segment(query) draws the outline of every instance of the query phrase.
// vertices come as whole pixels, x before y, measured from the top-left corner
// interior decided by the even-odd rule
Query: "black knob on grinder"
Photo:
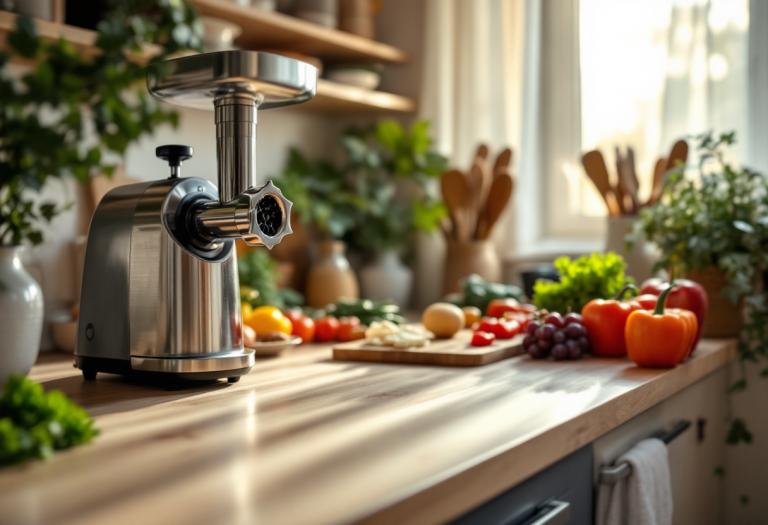
[[[161,159],[166,160],[171,168],[171,173],[170,178],[178,178],[180,174],[180,169],[182,162],[192,158],[194,151],[192,147],[183,145],[165,145],[156,148],[156,156]]]

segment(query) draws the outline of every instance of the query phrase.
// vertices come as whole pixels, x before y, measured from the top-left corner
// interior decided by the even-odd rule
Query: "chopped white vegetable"
[[[391,346],[397,348],[420,347],[428,345],[430,339],[434,338],[434,334],[417,325],[409,325],[399,326],[389,321],[383,321],[381,322],[373,322],[365,333],[366,339],[369,344],[379,346]]]

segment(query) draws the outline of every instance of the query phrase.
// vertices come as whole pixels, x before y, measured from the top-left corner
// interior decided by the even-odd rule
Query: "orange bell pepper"
[[[677,309],[665,309],[664,306],[667,296],[674,286],[674,281],[671,286],[663,291],[659,297],[654,311],[638,310],[631,313],[627,320],[625,331],[626,347],[629,358],[639,366],[644,367],[665,368],[674,367],[688,356],[692,350],[695,343],[698,326],[698,322],[694,313],[687,310]]]
[[[627,349],[625,341],[625,327],[630,314],[641,309],[641,305],[633,300],[623,302],[621,299],[628,289],[636,289],[635,285],[626,285],[613,300],[595,299],[586,304],[582,310],[583,324],[587,328],[592,349],[592,353],[596,356],[605,357],[622,357],[627,355]]]

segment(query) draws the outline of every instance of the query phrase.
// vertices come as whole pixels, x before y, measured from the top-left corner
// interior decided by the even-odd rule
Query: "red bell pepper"
[[[702,328],[705,321],[708,309],[708,300],[707,293],[701,285],[693,281],[682,279],[674,279],[675,287],[668,295],[665,306],[668,308],[678,308],[688,310],[694,313],[697,319],[697,328],[694,345],[694,349],[700,338]],[[670,287],[669,283],[657,278],[653,278],[644,282],[640,289],[640,294],[652,294],[658,296],[666,289]]]
[[[638,303],[632,300],[626,301],[620,300],[628,289],[636,289],[635,285],[627,285],[611,300],[595,299],[586,304],[581,312],[583,319],[583,325],[587,328],[592,349],[593,355],[601,357],[622,357],[627,355],[627,349],[625,341],[625,327],[627,320],[632,312],[643,309]]]

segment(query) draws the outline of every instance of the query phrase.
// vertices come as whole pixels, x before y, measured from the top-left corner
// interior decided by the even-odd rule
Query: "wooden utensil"
[[[619,148],[615,147],[618,181],[618,185],[623,196],[623,202],[620,202],[623,206],[625,212],[629,214],[635,214],[639,208],[638,192],[639,186],[635,171],[634,160],[634,153],[631,147],[627,149],[627,155],[622,158]]]
[[[599,151],[595,150],[583,155],[582,162],[587,173],[604,199],[608,208],[610,215],[615,216],[621,215],[621,211],[609,179],[607,168],[603,156]]]
[[[514,187],[514,179],[507,173],[501,173],[494,178],[490,189],[487,202],[481,213],[476,233],[476,238],[480,240],[489,238],[492,230],[499,217],[507,205],[512,195]]]
[[[494,164],[492,174],[494,178],[498,174],[506,172],[511,164],[513,155],[511,148],[507,148],[498,155]]]
[[[653,178],[652,191],[648,201],[646,205],[653,205],[660,199],[662,191],[664,179],[664,175],[666,171],[667,161],[665,158],[659,158],[655,166]]]
[[[455,168],[445,173],[441,179],[441,188],[444,200],[449,209],[453,224],[453,233],[456,240],[465,241],[469,240],[469,232],[464,214],[468,196],[468,191],[467,182],[464,175]]]
[[[677,167],[678,163],[685,164],[687,160],[688,152],[688,147],[687,142],[683,140],[679,140],[674,144],[672,148],[669,156],[667,162],[666,170],[673,169]]]
[[[484,205],[484,193],[487,195],[487,191],[482,190],[485,183],[487,169],[484,159],[476,157],[475,161],[470,170],[468,178],[468,188],[469,200],[465,207],[467,208],[467,223],[470,233],[474,234],[478,222],[478,218]]]
[[[620,211],[620,215],[623,215],[627,213],[627,197],[624,190],[621,173],[623,170],[622,158],[619,147],[615,147],[616,182],[613,186],[613,191]]]
[[[487,160],[489,152],[489,149],[487,145],[481,143],[478,147],[476,154],[476,158],[480,158],[484,160]]]

